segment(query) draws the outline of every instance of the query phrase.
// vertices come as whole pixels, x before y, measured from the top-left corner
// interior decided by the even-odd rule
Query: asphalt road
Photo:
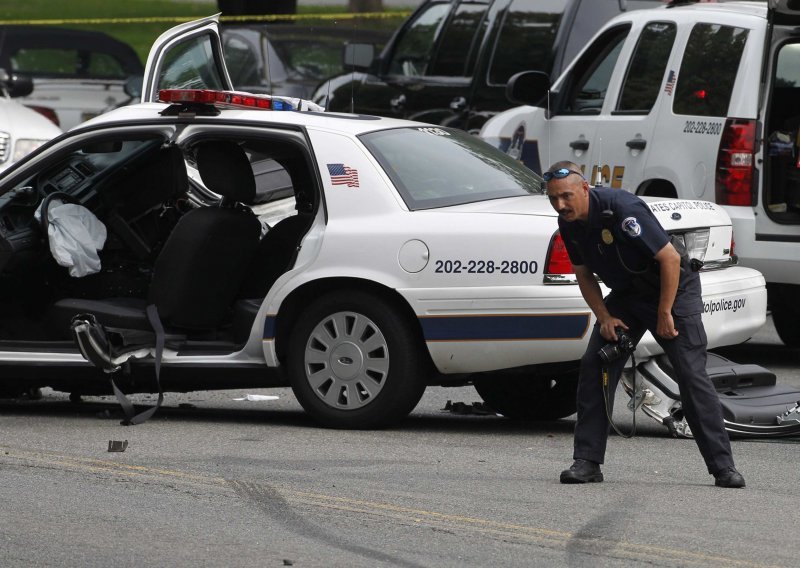
[[[5,567],[28,566],[286,566],[406,567],[521,566],[797,566],[798,502],[798,439],[733,441],[737,464],[749,483],[745,490],[715,489],[692,441],[670,439],[662,427],[639,415],[639,435],[631,440],[612,437],[602,485],[566,486],[558,484],[558,472],[570,464],[573,418],[531,426],[518,425],[497,416],[461,415],[441,410],[448,400],[470,403],[479,400],[472,389],[430,389],[403,427],[386,431],[333,431],[313,427],[288,390],[256,391],[281,396],[277,401],[235,401],[244,391],[205,392],[168,396],[167,406],[151,421],[138,427],[120,427],[118,408],[109,399],[91,398],[78,405],[51,391],[40,401],[0,401],[0,564]],[[740,362],[757,362],[777,372],[782,383],[800,387],[799,351],[780,346],[770,326],[749,343],[727,351]],[[108,440],[128,440],[126,452],[108,453]],[[627,427],[631,418],[618,412],[618,420]]]

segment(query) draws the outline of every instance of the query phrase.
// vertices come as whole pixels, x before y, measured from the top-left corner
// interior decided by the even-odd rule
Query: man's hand
[[[616,328],[621,328],[626,331],[629,330],[628,326],[621,320],[610,315],[606,317],[598,320],[600,324],[600,333],[603,338],[610,342],[616,342],[618,339],[616,332]]]
[[[655,260],[660,264],[661,284],[661,290],[659,299],[656,334],[665,339],[674,339],[678,334],[674,327],[674,322],[671,311],[676,297],[680,275],[680,256],[674,248],[672,244],[668,242],[655,256]]]
[[[672,339],[678,336],[679,332],[675,329],[672,314],[669,312],[658,312],[657,329],[657,334],[663,338],[668,339]]]

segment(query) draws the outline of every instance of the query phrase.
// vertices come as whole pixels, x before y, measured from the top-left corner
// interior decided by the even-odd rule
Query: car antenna
[[[547,108],[546,112],[547,124],[547,138],[548,158],[547,162],[549,168],[552,163],[551,154],[551,113],[550,90],[548,87],[546,97],[546,104]]]
[[[354,112],[354,93],[355,71],[355,54],[353,51],[352,57],[353,61],[351,63],[351,88],[350,113],[353,114]],[[352,22],[352,39],[355,39],[355,31],[356,27],[355,18],[351,20]]]
[[[271,42],[270,41],[269,36],[267,36],[266,41],[266,53],[267,71],[268,91],[270,96],[274,95],[273,94],[273,88],[271,78],[271,73],[270,46]]]
[[[597,172],[595,178],[595,187],[603,187],[602,166],[602,136],[598,140],[598,151]]]

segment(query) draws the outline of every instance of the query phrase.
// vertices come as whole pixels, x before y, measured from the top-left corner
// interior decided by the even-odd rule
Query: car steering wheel
[[[71,195],[65,192],[59,191],[51,193],[44,197],[40,210],[40,225],[45,239],[48,238],[48,228],[49,224],[48,211],[54,199],[59,199],[65,203],[78,203],[76,199]]]

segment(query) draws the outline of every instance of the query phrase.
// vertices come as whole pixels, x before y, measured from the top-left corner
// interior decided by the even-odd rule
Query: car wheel
[[[292,389],[304,409],[323,426],[337,428],[376,428],[388,426],[404,418],[418,403],[425,388],[427,367],[419,334],[396,308],[375,295],[357,291],[347,291],[324,296],[311,304],[302,314],[290,335],[288,350],[288,368]]]
[[[774,325],[781,340],[786,345],[790,347],[800,347],[800,326],[797,325],[800,320],[800,310],[797,306],[797,292],[800,291],[800,287],[791,285],[778,285],[770,288],[770,300]]]
[[[578,375],[578,370],[546,378],[520,374],[509,375],[505,374],[494,374],[484,375],[474,380],[474,387],[485,403],[504,416],[515,420],[536,421],[554,420],[568,416],[576,412],[577,407],[576,398]]]

